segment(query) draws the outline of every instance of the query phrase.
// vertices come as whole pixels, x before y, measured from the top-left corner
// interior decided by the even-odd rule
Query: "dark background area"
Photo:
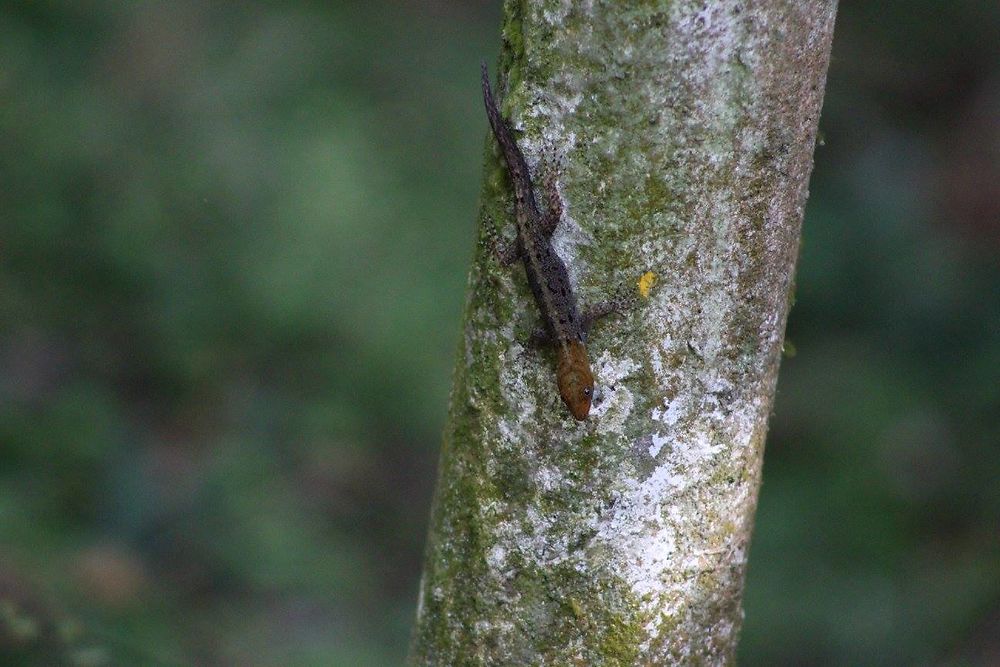
[[[0,641],[0,664],[388,665],[401,663],[408,640],[469,262],[486,129],[477,83],[479,59],[493,60],[499,46],[499,2],[171,2],[0,2]],[[804,234],[796,296],[773,417],[745,600],[743,664],[997,664],[1000,659],[1000,5],[993,0],[896,2],[841,5]]]

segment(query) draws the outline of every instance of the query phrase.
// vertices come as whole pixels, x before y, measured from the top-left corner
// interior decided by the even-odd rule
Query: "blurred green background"
[[[500,2],[88,2],[0,2],[0,616],[0,664],[392,665],[405,656],[473,236],[486,126],[477,83],[479,58],[492,61],[499,47]],[[742,664],[999,664],[1000,648],[1000,6],[993,0],[913,2],[842,3],[804,232],[797,295],[787,334],[797,354],[783,363],[750,562]]]

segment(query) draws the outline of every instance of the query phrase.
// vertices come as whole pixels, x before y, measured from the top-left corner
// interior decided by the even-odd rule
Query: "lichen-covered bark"
[[[483,247],[470,274],[463,344],[457,365],[411,655],[413,665],[497,664],[617,665],[727,662],[733,657],[741,618],[740,601],[767,424],[775,385],[832,34],[836,0],[512,1],[507,2],[501,69],[511,72],[504,109],[532,166],[549,149],[563,156],[566,165],[560,186],[567,214],[554,240],[584,305],[652,269],[659,278],[651,294],[632,314],[598,323],[588,342],[602,396],[585,423],[573,421],[556,393],[552,354],[525,345],[539,319],[521,268],[503,269]],[[510,231],[510,191],[500,159],[488,141],[482,212]]]

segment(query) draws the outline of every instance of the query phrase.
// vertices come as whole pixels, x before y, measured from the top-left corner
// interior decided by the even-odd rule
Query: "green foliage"
[[[213,7],[200,3],[120,3],[73,8],[30,2],[0,14],[0,56],[5,103],[0,106],[3,244],[0,266],[0,356],[4,370],[0,419],[0,530],[4,547],[1,568],[112,640],[160,658],[243,664],[385,664],[400,660],[408,632],[436,453],[474,229],[473,216],[482,139],[475,66],[497,16],[426,15],[387,4],[364,9],[301,4]],[[43,639],[15,650],[47,650]],[[480,42],[463,38],[470,23]]]

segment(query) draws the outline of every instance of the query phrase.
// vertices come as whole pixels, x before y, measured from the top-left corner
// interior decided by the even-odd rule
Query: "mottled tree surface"
[[[533,169],[549,150],[565,160],[560,186],[566,213],[554,240],[584,307],[651,269],[659,280],[634,312],[598,323],[588,342],[601,395],[586,423],[574,421],[557,397],[552,354],[525,344],[540,320],[520,267],[505,269],[481,245],[470,274],[463,342],[457,364],[411,654],[413,664],[621,664],[718,663],[733,659],[742,615],[740,602],[768,419],[777,375],[834,21],[835,0],[600,2],[507,2],[501,70],[510,72],[504,111]],[[493,141],[488,142],[482,212],[511,234],[511,193]],[[470,83],[479,70],[470,62]]]

